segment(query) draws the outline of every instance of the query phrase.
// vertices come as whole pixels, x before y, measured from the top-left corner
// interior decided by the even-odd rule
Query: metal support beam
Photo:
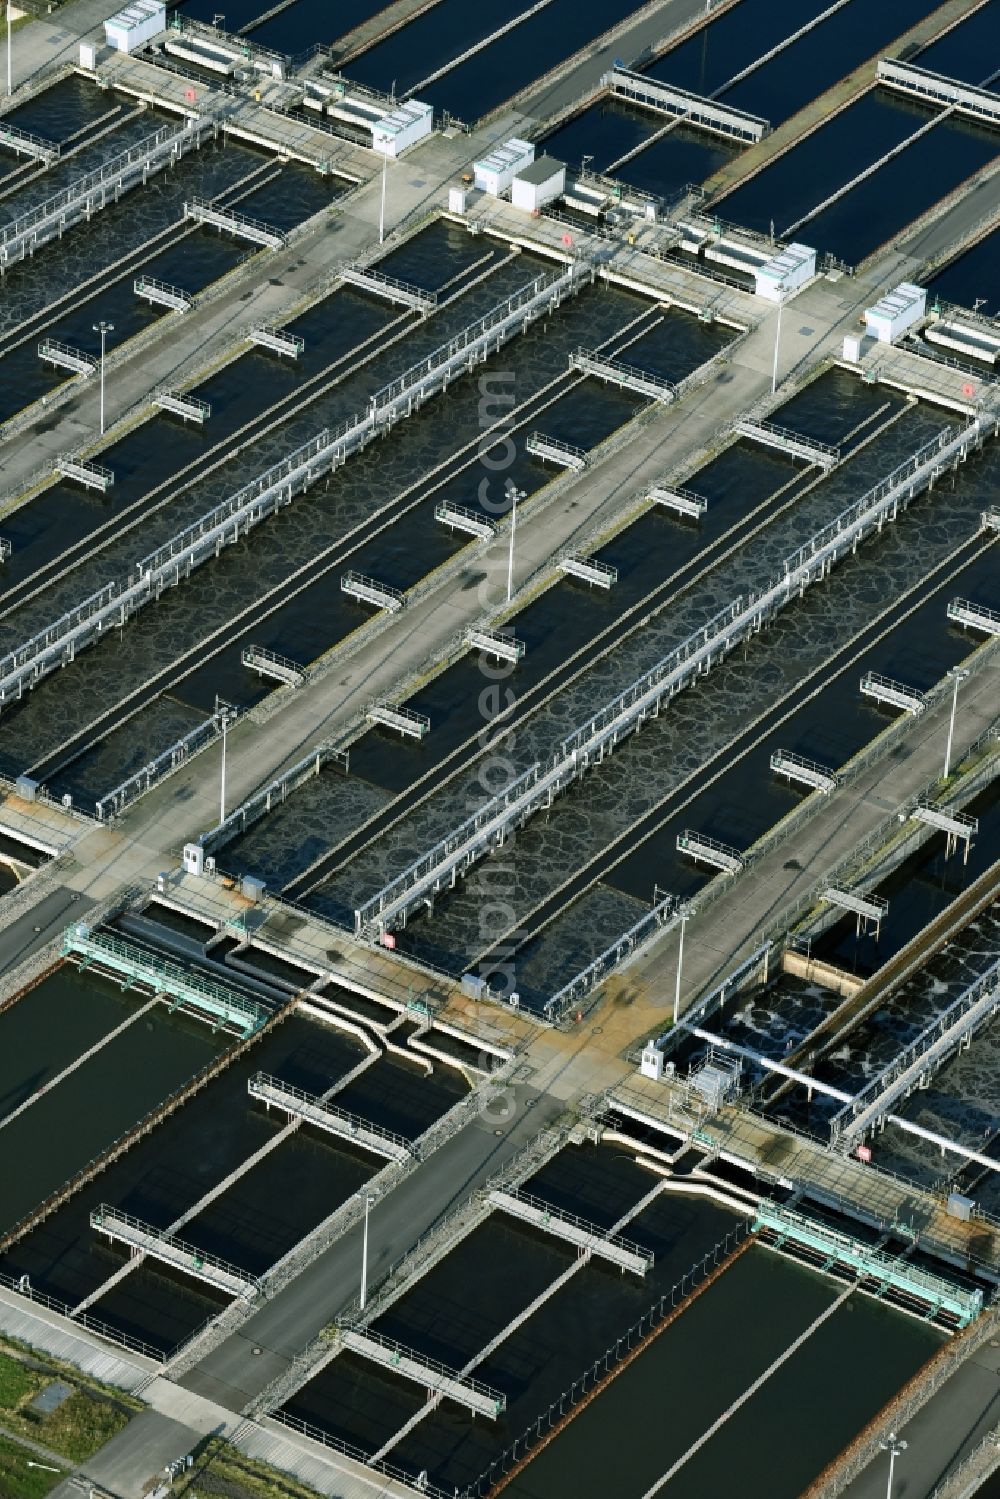
[[[942,472],[963,460],[997,430],[997,417],[984,413],[959,432],[944,428],[784,561],[781,573],[760,592],[737,598],[563,741],[546,764],[536,763],[355,910],[355,930],[372,938],[406,920],[407,913],[455,881],[481,857],[503,844],[506,838],[596,762],[614,752],[616,746],[679,693],[727,657],[736,646],[754,635],[813,583],[826,578],[837,561],[856,550],[862,540],[893,519]]]
[[[230,233],[233,237],[261,246],[274,249],[282,248],[287,242],[287,235],[282,231],[231,209],[220,208],[198,198],[192,198],[184,202],[183,218]]]
[[[535,431],[529,435],[525,443],[525,451],[530,455],[565,468],[580,471],[587,467],[588,456],[585,450],[574,445]]]
[[[267,677],[284,685],[298,688],[306,679],[306,670],[297,663],[264,647],[251,645],[242,649],[241,660],[243,665],[263,677]]]
[[[392,729],[405,737],[422,740],[430,730],[430,719],[402,705],[374,704],[367,710],[366,716],[369,721]]]
[[[412,1155],[410,1144],[405,1138],[339,1108],[332,1103],[304,1091],[281,1079],[260,1072],[248,1079],[248,1095],[269,1108],[275,1107],[292,1119],[297,1119],[323,1132],[351,1142],[382,1157],[396,1161],[409,1161]]]
[[[871,698],[880,704],[896,707],[913,716],[919,716],[926,707],[925,695],[916,690],[874,671],[868,671],[860,681],[860,690],[863,695]]]
[[[761,1200],[752,1229],[761,1243],[780,1250],[786,1247],[796,1249],[825,1268],[840,1268],[858,1281],[862,1288],[869,1287],[880,1297],[898,1301],[907,1307],[920,1309],[928,1319],[941,1320],[957,1328],[965,1327],[979,1316],[983,1307],[983,1290],[960,1287],[904,1259],[892,1256],[793,1210]]]
[[[617,581],[617,569],[595,558],[587,558],[576,556],[565,556],[559,559],[559,567],[562,572],[594,586],[609,590]]]
[[[755,143],[769,133],[771,128],[769,121],[730,106],[655,79],[616,64],[613,70],[602,78],[601,83],[615,97],[662,115],[673,116],[692,126],[742,142]]]
[[[180,289],[153,277],[142,275],[136,277],[133,284],[135,294],[152,305],[162,306],[170,310],[182,313],[189,311],[193,305],[191,297]]]
[[[738,420],[733,428],[739,435],[828,471],[840,461],[840,448],[813,441],[766,421]]]
[[[675,399],[676,388],[673,382],[643,369],[606,357],[592,350],[581,348],[570,355],[570,367],[584,374],[667,405]]]
[[[690,858],[730,874],[740,873],[744,866],[743,856],[738,850],[706,835],[689,830],[685,830],[676,836],[676,850],[685,854]]]
[[[437,294],[398,280],[375,269],[347,266],[340,273],[341,280],[369,294],[402,306],[425,313],[433,310],[437,302]]]
[[[856,1095],[831,1121],[831,1143],[841,1149],[848,1149],[852,1141],[884,1123],[894,1105],[927,1082],[961,1046],[967,1044],[972,1035],[1000,1011],[1000,963],[999,959],[940,1014]]]
[[[135,1255],[145,1255],[204,1282],[230,1296],[252,1301],[259,1295],[260,1287],[255,1277],[235,1266],[172,1236],[163,1233],[133,1216],[106,1204],[102,1204],[90,1214],[90,1226],[113,1242],[123,1243]]]

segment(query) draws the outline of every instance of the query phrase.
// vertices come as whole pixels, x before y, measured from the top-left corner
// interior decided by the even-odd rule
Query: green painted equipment
[[[63,933],[62,951],[63,957],[79,959],[81,969],[93,964],[119,979],[125,988],[137,983],[161,997],[173,1008],[182,1008],[218,1028],[233,1032],[243,1039],[252,1035],[267,1019],[267,1011],[249,999],[163,958],[103,932],[93,932],[83,923],[75,923]]]
[[[758,1207],[753,1229],[765,1246],[811,1263],[843,1280],[846,1273],[857,1277],[859,1288],[921,1314],[950,1328],[963,1328],[978,1317],[983,1307],[983,1291],[959,1286],[917,1266],[850,1237],[828,1225],[793,1210],[762,1201]]]

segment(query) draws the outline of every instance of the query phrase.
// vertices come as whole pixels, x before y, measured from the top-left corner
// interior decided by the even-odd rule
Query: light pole
[[[6,60],[7,74],[7,94],[9,98],[12,94],[12,26],[11,3],[7,0],[6,9],[7,41],[7,56]]]
[[[369,1211],[375,1200],[373,1194],[366,1194],[365,1199],[361,1285],[359,1302],[361,1311],[365,1309],[367,1298],[368,1245]]]
[[[98,332],[101,338],[100,373],[100,434],[103,435],[105,431],[105,366],[106,340],[107,334],[114,331],[114,323],[103,319],[93,325],[93,331]]]
[[[781,319],[785,298],[779,295],[778,304],[778,311],[772,370],[772,395],[776,392],[778,377],[778,365],[781,323]]]
[[[507,584],[507,603],[511,603],[512,595],[517,501],[525,498],[526,492],[518,490],[511,480],[507,480],[507,492],[511,501],[511,522],[509,544],[508,573]]]
[[[889,1451],[889,1466],[887,1492],[887,1499],[892,1499],[892,1495],[895,1461],[907,1448],[907,1442],[890,1433],[888,1439],[880,1443],[881,1449]]]
[[[692,914],[691,908],[687,903],[680,905],[679,912],[681,922],[677,962],[673,1011],[673,1026],[677,1025],[679,1016],[685,931],[687,922]]]
[[[224,823],[226,815],[226,768],[227,734],[229,723],[237,717],[237,710],[235,706],[223,700],[216,693],[215,704],[215,717],[220,720],[222,743],[220,789],[220,813],[219,826]]]
[[[949,672],[953,679],[954,686],[944,764],[943,779],[948,780],[950,771],[954,732],[956,717],[958,691],[960,683],[969,675],[968,671],[960,668],[951,668]]]
[[[380,246],[384,241],[384,223],[385,217],[386,183],[388,152],[383,152],[383,161],[379,226],[379,240]]]

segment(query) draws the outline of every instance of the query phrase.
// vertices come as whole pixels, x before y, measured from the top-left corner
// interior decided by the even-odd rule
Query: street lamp
[[[107,334],[114,331],[114,323],[103,319],[93,325],[93,331],[98,332],[101,338],[100,373],[100,434],[103,435],[105,431],[105,366],[106,340]]]
[[[12,94],[12,17],[10,0],[7,0],[6,11],[7,35],[7,56],[6,60],[7,72],[7,94],[9,98]]]
[[[516,521],[516,512],[518,500],[526,498],[526,492],[518,489],[512,481],[508,480],[506,487],[511,503],[511,522],[509,544],[508,573],[507,584],[507,603],[511,603],[512,595],[514,552]]]
[[[892,1493],[895,1461],[907,1448],[907,1442],[896,1437],[894,1433],[890,1433],[888,1439],[880,1443],[880,1449],[889,1451],[889,1467],[887,1491],[887,1499],[892,1499]]]
[[[368,1241],[369,1213],[376,1200],[373,1194],[368,1193],[365,1197],[361,1286],[359,1302],[360,1310],[365,1310],[367,1298],[368,1261]]]
[[[386,200],[386,183],[388,152],[384,150],[383,155],[383,163],[381,189],[381,196],[379,226],[379,244],[381,245],[384,241],[385,202]]]
[[[220,785],[220,813],[219,826],[224,823],[226,815],[226,767],[227,731],[230,723],[237,717],[238,711],[234,705],[222,699],[216,693],[215,704],[215,716],[220,722],[222,741],[221,774]]]
[[[958,689],[960,684],[969,674],[968,669],[956,668],[951,668],[948,673],[953,679],[954,687],[944,763],[943,779],[948,780],[950,771],[954,732],[956,717]]]
[[[678,912],[681,922],[676,973],[673,1012],[673,1025],[676,1026],[678,1022],[680,1002],[685,931],[687,922],[692,914],[692,907],[684,902],[679,908]]]
[[[776,392],[778,377],[778,367],[781,321],[782,312],[785,300],[784,296],[779,295],[778,302],[778,310],[772,372],[772,384],[771,391],[772,395]]]

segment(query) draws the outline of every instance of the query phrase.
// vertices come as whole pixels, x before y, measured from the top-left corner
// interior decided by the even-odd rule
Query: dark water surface
[[[275,1027],[205,1088],[10,1250],[0,1263],[6,1274],[30,1274],[33,1285],[73,1305],[94,1293],[122,1262],[122,1252],[101,1241],[89,1225],[90,1212],[104,1201],[162,1230],[171,1226],[279,1134],[286,1120],[249,1100],[246,1081],[261,1070],[309,1093],[323,1093],[366,1054],[358,1041],[341,1031],[295,1015]],[[300,1129],[269,1153],[179,1231],[181,1237],[256,1274],[267,1268],[378,1170],[381,1158]],[[389,1059],[372,1064],[349,1091],[337,1094],[337,1104],[384,1126],[416,1135],[467,1090],[458,1073],[442,1064],[426,1079],[422,1068]],[[198,1326],[213,1310],[212,1292],[182,1278],[176,1299],[168,1273],[146,1266],[140,1277],[134,1273],[95,1304],[95,1314],[121,1330],[169,1351]],[[8,1131],[0,1129],[0,1150]]]
[[[839,1286],[762,1250],[752,1249],[739,1259],[555,1438],[508,1487],[513,1499],[636,1499],[670,1468],[789,1343],[835,1299]],[[699,1499],[732,1493],[733,1474],[739,1473],[738,1492],[747,1499],[796,1499],[823,1468],[940,1345],[942,1334],[856,1294],[808,1340],[671,1480],[665,1492],[680,1499]]]
[[[933,295],[970,309],[979,300],[982,304],[980,310],[983,314],[996,317],[1000,310],[1000,231],[994,231],[930,279],[929,287]]]

